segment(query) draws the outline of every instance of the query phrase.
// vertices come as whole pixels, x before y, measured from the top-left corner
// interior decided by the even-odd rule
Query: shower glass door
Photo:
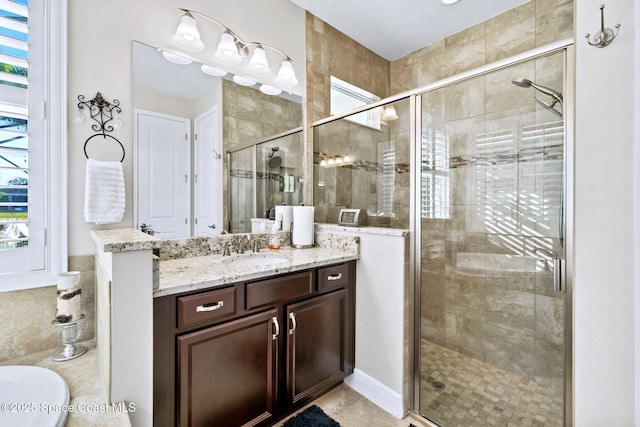
[[[417,153],[422,162],[419,179],[420,277],[420,385],[419,410],[422,415],[440,426],[562,426],[564,422],[565,293],[554,288],[555,258],[564,258],[563,222],[565,130],[561,93],[564,86],[564,55],[561,51],[427,92],[418,97],[421,121]]]

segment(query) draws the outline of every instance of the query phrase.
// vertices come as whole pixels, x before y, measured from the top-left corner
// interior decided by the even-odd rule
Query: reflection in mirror
[[[281,205],[299,205],[303,199],[303,152],[303,133],[301,127],[274,137],[253,146],[231,152],[229,156],[230,168],[229,184],[230,226],[229,230],[233,233],[270,231],[266,227],[271,223],[262,219],[275,219],[274,207]]]
[[[230,225],[228,192],[225,183],[229,182],[226,152],[251,147],[303,126],[302,100],[299,96],[283,93],[278,96],[265,95],[255,87],[244,87],[229,80],[232,76],[218,77],[206,74],[198,63],[178,64],[166,60],[158,49],[138,42],[133,42],[134,159],[134,221],[138,229],[144,222],[159,238],[172,238],[221,234]],[[282,197],[265,197],[269,191],[253,187],[251,194],[244,192],[235,202],[241,207],[251,206],[252,215],[264,217],[268,205],[285,202]],[[271,171],[270,179],[261,179],[264,186],[281,173],[288,173],[287,168],[296,168],[297,179],[302,179],[302,155],[287,155],[291,160],[283,160],[277,171]],[[301,135],[295,140],[300,146],[294,152],[303,153],[303,143]],[[243,232],[250,231],[250,226],[233,228]],[[263,177],[265,172],[254,173],[254,163],[250,173]],[[282,143],[280,155],[284,154],[287,144]],[[258,197],[260,201],[260,211],[254,202]],[[287,163],[295,160],[301,164],[294,166]]]

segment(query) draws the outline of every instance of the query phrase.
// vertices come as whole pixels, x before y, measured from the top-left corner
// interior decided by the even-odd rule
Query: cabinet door
[[[276,409],[276,368],[278,329],[276,309],[177,337],[179,410],[178,418],[180,426],[252,426],[272,417]]]
[[[346,362],[348,312],[347,311],[347,290],[343,289],[332,293],[316,297],[287,307],[288,330],[287,335],[287,395],[289,402],[294,404],[302,400],[317,396],[328,388],[339,382],[345,377]]]

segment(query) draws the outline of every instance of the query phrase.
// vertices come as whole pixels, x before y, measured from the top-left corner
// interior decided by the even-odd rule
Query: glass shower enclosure
[[[571,402],[570,335],[571,285],[565,261],[571,245],[566,219],[572,206],[567,195],[571,149],[568,145],[567,106],[567,46],[541,51],[440,82],[389,103],[381,102],[336,119],[327,119],[314,125],[314,202],[317,222],[336,223],[340,208],[366,208],[372,226],[410,229],[415,303],[415,364],[414,411],[440,426],[534,425],[556,426],[571,425],[567,402]],[[373,125],[355,116],[382,114],[392,106],[397,117]]]
[[[302,128],[297,128],[272,137],[250,146],[228,152],[227,200],[228,206],[228,232],[233,233],[246,233],[252,231],[252,220],[263,219],[268,219],[272,208],[278,205],[297,205],[303,202],[303,135]]]

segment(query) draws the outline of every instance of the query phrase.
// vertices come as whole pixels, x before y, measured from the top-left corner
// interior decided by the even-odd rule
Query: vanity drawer
[[[318,290],[321,291],[347,285],[349,282],[349,267],[347,263],[328,267],[318,269]]]
[[[184,328],[210,320],[219,318],[236,313],[236,287],[230,287],[178,298],[177,303],[178,328]]]
[[[309,295],[313,292],[313,280],[311,271],[304,272],[266,280],[246,284],[246,309],[249,310],[259,307],[278,302],[282,302],[304,296]]]

